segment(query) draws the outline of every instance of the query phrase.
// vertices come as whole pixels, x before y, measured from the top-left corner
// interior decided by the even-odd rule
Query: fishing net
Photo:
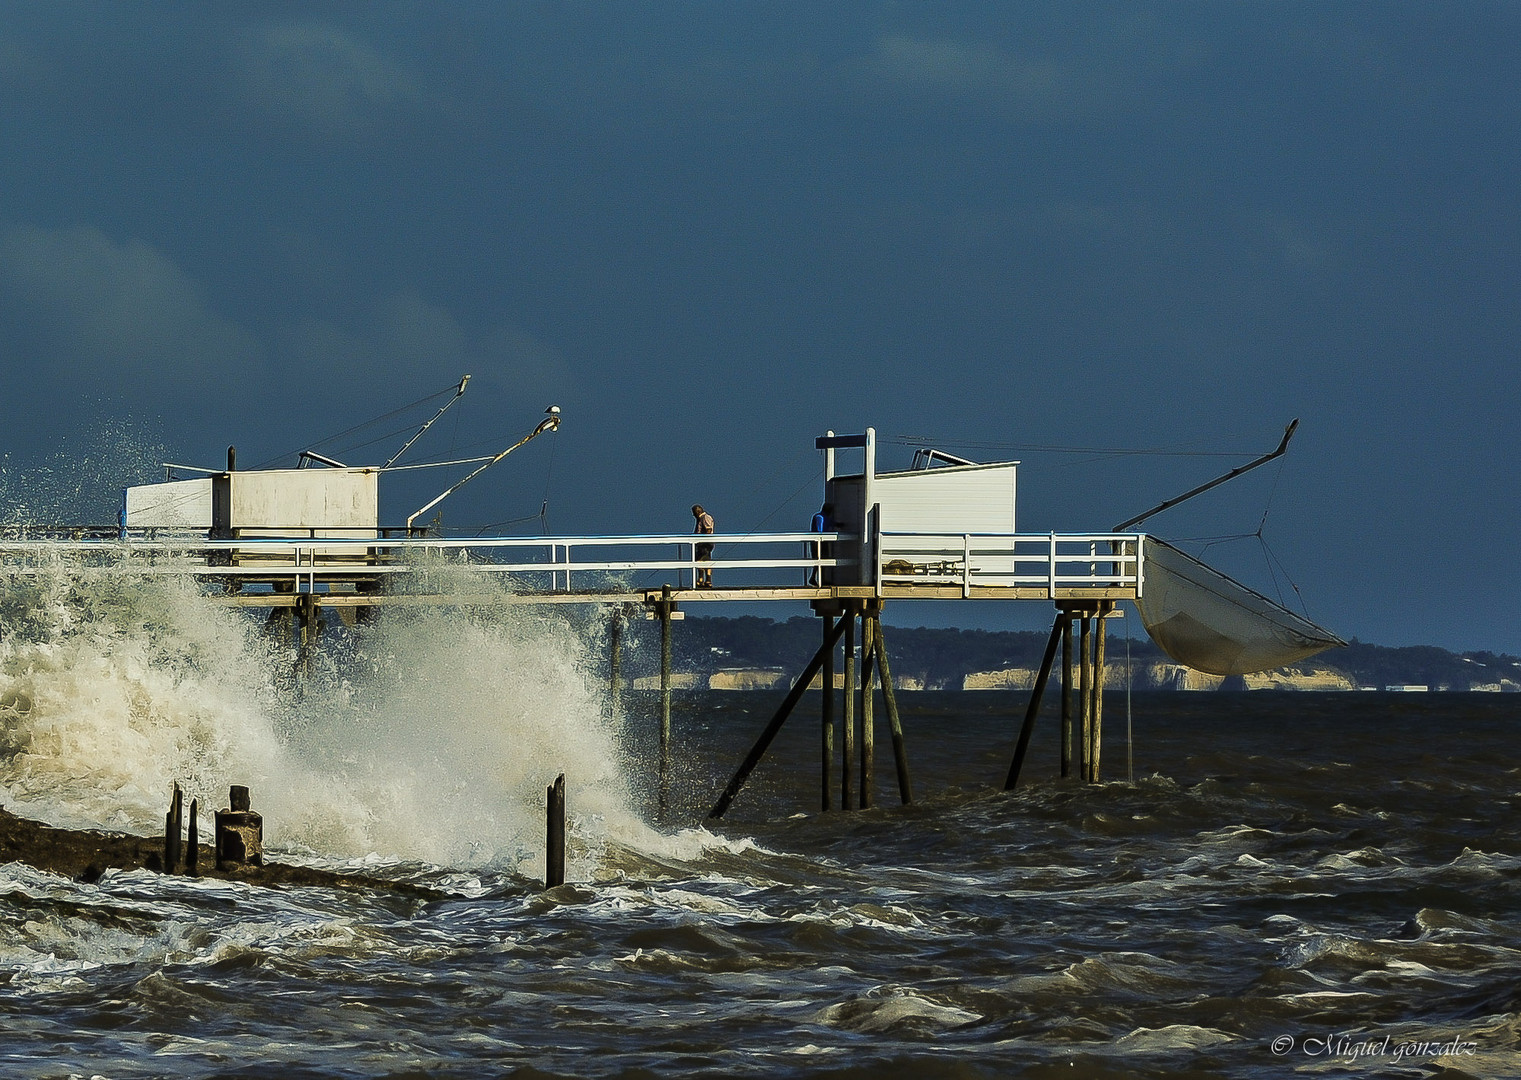
[[[1143,593],[1137,604],[1143,625],[1154,642],[1174,660],[1196,670],[1221,676],[1238,675],[1274,669],[1345,643],[1335,635],[1160,540],[1148,535],[1144,543]]]

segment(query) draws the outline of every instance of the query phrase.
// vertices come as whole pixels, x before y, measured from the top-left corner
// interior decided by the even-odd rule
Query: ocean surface
[[[166,586],[82,597],[59,585],[0,604],[0,804],[52,823],[157,832],[174,778],[209,805],[224,805],[227,783],[249,784],[275,857],[430,885],[448,896],[428,903],[380,890],[273,889],[132,871],[81,884],[13,863],[0,867],[0,1077],[643,1077],[683,1075],[869,1077],[1280,1077],[1286,1075],[1496,1077],[1521,1076],[1521,771],[1516,756],[1521,694],[1108,694],[1102,784],[1060,779],[1051,701],[1017,792],[1001,792],[1024,703],[1022,693],[901,693],[916,803],[901,807],[885,725],[878,737],[877,808],[820,813],[818,695],[808,697],[721,823],[703,818],[782,694],[678,694],[666,810],[660,811],[654,696],[628,693],[611,717],[598,630],[554,614],[413,612],[330,637],[305,675],[293,673],[289,646],[254,620]],[[571,820],[567,886],[543,890],[543,790],[563,770]]]

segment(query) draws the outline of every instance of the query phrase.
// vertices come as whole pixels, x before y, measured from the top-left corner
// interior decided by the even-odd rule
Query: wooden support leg
[[[1060,615],[1053,626],[1037,677],[1034,683],[1012,762],[1006,779],[1005,790],[1012,790],[1016,787],[1041,704],[1066,619]]]
[[[803,671],[761,735],[742,763],[722,795],[709,813],[709,818],[716,819],[722,817],[738,792],[806,691],[807,687],[823,665],[826,656],[830,655],[849,623],[849,619],[842,619]]]
[[[883,635],[879,620],[875,630],[875,651],[891,733],[901,801],[904,806],[913,803],[912,788],[902,728]]]
[[[856,671],[854,655],[856,611],[848,609],[841,620],[845,623],[844,646],[842,739],[843,745],[841,780],[842,793],[841,804],[842,810],[852,810],[855,806],[854,774],[855,750],[855,675]]]
[[[615,722],[619,717],[621,712],[621,642],[624,617],[622,608],[614,607],[609,625],[609,706],[611,717]]]
[[[1091,782],[1090,759],[1092,728],[1092,632],[1092,618],[1086,612],[1081,616],[1079,651],[1079,695],[1080,727],[1079,741],[1080,753],[1079,771],[1084,782]]]
[[[1095,621],[1093,706],[1092,743],[1090,753],[1090,782],[1099,783],[1101,773],[1102,711],[1105,677],[1105,642],[1108,611],[1102,609]]]
[[[822,666],[821,699],[821,810],[828,813],[832,808],[833,786],[833,762],[835,749],[834,694],[834,664],[835,616],[823,615],[823,641],[828,645]]]
[[[672,648],[671,629],[673,604],[670,600],[670,586],[663,587],[658,613],[661,624],[661,664],[660,677],[661,699],[661,715],[659,735],[659,811],[663,818],[668,809],[669,791],[671,712],[671,678]]]
[[[869,809],[874,803],[874,683],[875,679],[874,642],[875,617],[863,613],[861,620],[862,633],[860,735],[861,747],[860,772],[860,808]]]
[[[1074,679],[1074,661],[1072,645],[1072,619],[1070,613],[1062,612],[1062,662],[1063,668],[1061,684],[1061,727],[1060,774],[1062,778],[1070,778],[1073,762],[1073,730],[1072,699]]]

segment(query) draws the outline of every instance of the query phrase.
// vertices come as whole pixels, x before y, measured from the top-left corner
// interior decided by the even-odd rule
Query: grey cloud
[[[259,361],[259,346],[243,328],[216,313],[206,302],[198,285],[169,257],[138,239],[117,243],[93,226],[78,226],[53,229],[23,224],[0,234],[0,316],[16,335],[32,342],[41,359],[75,373],[115,371],[163,381],[206,372],[245,371]]]
[[[427,105],[419,77],[368,42],[338,27],[312,22],[287,22],[263,24],[243,32],[231,55],[232,72],[247,104],[267,119],[296,125],[323,136],[353,136],[384,128]]]
[[[476,329],[464,325],[454,314],[411,291],[388,297],[373,308],[362,329],[353,330],[330,320],[308,319],[291,328],[283,337],[282,358],[294,368],[340,372],[345,377],[383,378],[407,385],[426,386],[470,373],[482,380],[532,390],[548,390],[566,385],[572,375],[569,364],[555,349],[516,327],[500,326]]]

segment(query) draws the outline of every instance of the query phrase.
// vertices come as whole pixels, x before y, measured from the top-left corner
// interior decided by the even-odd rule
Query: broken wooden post
[[[178,782],[173,782],[170,806],[166,814],[166,820],[164,840],[163,872],[167,874],[177,873],[180,864],[182,823],[182,791]]]
[[[187,846],[185,858],[185,872],[190,876],[198,876],[198,799],[191,799],[188,816],[188,831]]]
[[[262,816],[250,810],[249,789],[245,786],[235,785],[230,788],[229,809],[215,812],[215,856],[217,869],[226,870],[246,866],[261,866],[263,861],[262,828]]]
[[[901,801],[903,805],[912,804],[913,798],[906,750],[885,643],[879,621],[875,631],[875,652],[891,734]]]
[[[545,888],[554,888],[564,884],[565,878],[565,778],[562,772],[547,790],[547,814]]]

